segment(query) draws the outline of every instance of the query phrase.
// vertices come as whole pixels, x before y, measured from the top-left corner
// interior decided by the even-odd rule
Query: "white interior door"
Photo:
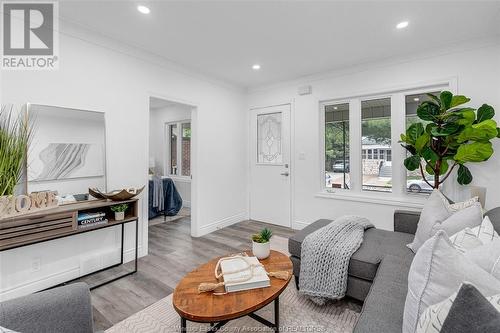
[[[251,110],[250,123],[250,197],[250,219],[290,227],[291,223],[291,211],[290,194],[291,190],[290,157],[290,104]]]

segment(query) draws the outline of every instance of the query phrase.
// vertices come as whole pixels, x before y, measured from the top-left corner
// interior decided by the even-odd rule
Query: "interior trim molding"
[[[78,278],[81,269],[79,265],[67,269],[61,270],[55,273],[51,274],[32,280],[18,284],[0,291],[0,302],[36,292],[73,279]],[[132,248],[124,250],[124,263],[135,260],[135,248]],[[141,257],[145,255],[142,250],[142,245],[139,243],[138,250],[138,256]]]
[[[353,195],[349,195],[342,193],[334,193],[320,192],[315,195],[315,197],[328,199],[358,202],[383,205],[416,209],[422,209],[426,198],[421,198],[421,202],[415,201],[406,200],[402,198],[384,198],[371,196]]]
[[[245,212],[241,212],[239,213],[219,220],[202,226],[198,228],[197,237],[199,237],[215,231],[234,224],[243,221],[247,219],[247,213]]]
[[[22,283],[0,291],[0,301],[3,301],[26,295],[45,289],[63,282],[71,280],[78,277],[80,273],[80,267],[78,266],[74,267],[51,274],[44,276],[40,278]]]

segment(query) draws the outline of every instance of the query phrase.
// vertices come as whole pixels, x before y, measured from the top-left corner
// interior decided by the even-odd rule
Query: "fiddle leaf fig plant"
[[[458,167],[457,174],[457,180],[459,184],[464,185],[471,183],[473,177],[466,164],[487,161],[493,155],[492,140],[500,137],[500,129],[494,119],[495,112],[492,106],[484,104],[477,109],[462,106],[471,100],[463,95],[454,95],[448,91],[442,91],[439,96],[428,94],[430,99],[421,103],[417,109],[417,116],[422,121],[413,123],[401,137],[400,143],[410,154],[404,161],[404,165],[408,171],[420,170],[423,179],[430,186],[436,189],[448,178],[454,169]],[[434,177],[433,185],[426,178],[426,172]]]

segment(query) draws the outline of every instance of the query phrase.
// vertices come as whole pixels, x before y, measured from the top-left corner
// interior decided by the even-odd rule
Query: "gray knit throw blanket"
[[[349,215],[338,218],[324,227],[319,229],[305,237],[301,247],[301,262],[299,282],[300,293],[309,296],[312,301],[320,305],[324,304],[328,300],[332,300],[339,299],[344,297],[347,289],[348,268],[350,259],[352,255],[360,246],[363,240],[364,230],[373,227],[369,220],[363,217]]]

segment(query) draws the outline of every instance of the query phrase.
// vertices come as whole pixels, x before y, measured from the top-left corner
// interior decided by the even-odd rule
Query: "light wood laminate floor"
[[[251,248],[250,235],[267,226],[271,228],[275,235],[287,238],[294,233],[292,229],[253,221],[246,221],[224,228],[200,238],[191,238],[190,233],[190,217],[184,217],[177,220],[153,225],[149,227],[149,254],[139,259],[137,273],[91,291],[95,326],[95,330],[104,330],[124,319],[172,293],[176,285],[184,275],[201,264],[216,256],[239,252]],[[106,274],[117,274],[123,267],[104,272]],[[86,279],[90,282],[96,276]]]

